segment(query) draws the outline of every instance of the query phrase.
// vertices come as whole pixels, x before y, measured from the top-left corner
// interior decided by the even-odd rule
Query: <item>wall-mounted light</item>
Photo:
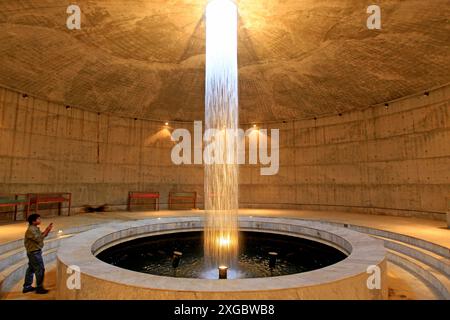
[[[425,92],[424,95],[424,96],[428,96],[427,97],[431,94],[429,92]]]
[[[66,108],[67,110],[71,109],[71,106],[67,105],[66,104]]]
[[[165,126],[168,126],[169,124],[169,122],[165,122]]]

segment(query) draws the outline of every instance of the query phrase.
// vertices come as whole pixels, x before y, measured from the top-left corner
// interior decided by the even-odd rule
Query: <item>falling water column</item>
[[[238,251],[238,168],[236,158],[236,143],[231,143],[229,133],[237,132],[238,126],[238,76],[237,53],[237,6],[230,0],[211,0],[206,9],[206,77],[205,100],[205,131],[216,132],[211,140],[220,146],[212,152],[207,151],[208,145],[205,149],[205,209],[206,213],[204,246],[206,260],[208,267],[216,269],[220,266],[226,266],[231,269],[236,266]]]

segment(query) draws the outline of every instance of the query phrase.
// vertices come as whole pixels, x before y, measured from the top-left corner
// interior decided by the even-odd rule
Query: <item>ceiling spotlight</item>
[[[165,122],[165,126],[168,126],[169,124],[169,122]]]

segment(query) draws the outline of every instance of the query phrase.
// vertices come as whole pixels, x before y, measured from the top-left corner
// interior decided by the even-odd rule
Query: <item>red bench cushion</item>
[[[37,201],[41,203],[46,202],[48,203],[55,202],[53,203],[62,202],[68,201],[68,199],[63,197],[41,197],[39,198],[34,198],[31,200],[34,204]]]
[[[158,198],[161,196],[158,194],[130,194],[130,198]]]

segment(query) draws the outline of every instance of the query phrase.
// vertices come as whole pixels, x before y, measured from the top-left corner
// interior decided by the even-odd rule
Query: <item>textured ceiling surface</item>
[[[240,0],[239,52],[240,114],[241,122],[302,118],[340,113],[398,98],[450,82],[450,0],[378,0],[382,10],[382,30],[367,30],[367,7],[374,1],[358,0]],[[0,0],[0,85],[53,101],[101,112],[109,112],[132,117],[167,120],[202,120],[203,116],[205,31],[204,15],[206,0]],[[68,30],[66,26],[67,6],[75,2],[82,10],[81,30]]]

